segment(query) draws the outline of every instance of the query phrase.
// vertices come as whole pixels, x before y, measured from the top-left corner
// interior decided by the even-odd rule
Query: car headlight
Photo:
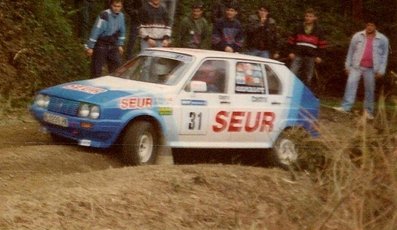
[[[41,94],[37,94],[35,98],[34,103],[35,104],[40,107],[45,108],[47,108],[49,104],[50,100],[50,97],[47,95]]]
[[[90,111],[89,109],[89,105],[87,104],[81,104],[78,111],[78,116],[83,117],[88,117]]]
[[[90,112],[89,116],[91,119],[95,119],[99,118],[100,114],[100,110],[99,106],[94,105],[90,107]]]
[[[100,110],[99,106],[95,105],[88,104],[84,103],[82,103],[79,108],[78,112],[78,116],[81,117],[85,118],[98,119],[100,115]]]

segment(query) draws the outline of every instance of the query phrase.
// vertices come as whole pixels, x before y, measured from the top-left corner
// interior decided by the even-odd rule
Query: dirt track
[[[296,178],[286,171],[262,167],[243,166],[238,164],[228,165],[209,162],[197,162],[205,164],[161,165],[137,167],[123,167],[118,157],[105,151],[99,151],[68,144],[55,145],[46,134],[40,133],[38,124],[27,115],[17,118],[4,119],[0,124],[0,201],[0,229],[209,229],[265,229],[298,229],[311,228],[315,217],[321,206],[321,201],[313,194],[316,190],[309,178],[303,175]]]

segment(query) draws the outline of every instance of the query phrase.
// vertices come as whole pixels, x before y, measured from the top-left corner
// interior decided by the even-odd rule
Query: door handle
[[[230,104],[230,101],[226,101],[222,100],[224,101],[220,101],[220,104]]]
[[[281,105],[281,102],[271,102],[272,105]]]

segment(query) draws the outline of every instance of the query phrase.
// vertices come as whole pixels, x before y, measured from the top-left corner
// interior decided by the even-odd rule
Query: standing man
[[[206,48],[206,42],[209,36],[209,26],[207,20],[202,16],[203,14],[204,4],[200,1],[198,1],[194,3],[193,2],[191,16],[183,18],[180,25],[180,32],[179,39],[181,47],[192,48]]]
[[[269,9],[265,4],[260,4],[257,11],[257,15],[251,15],[249,18],[249,23],[247,29],[247,42],[248,54],[251,55],[258,56],[266,58],[270,57],[272,52],[272,57],[276,59],[279,58],[278,46],[279,47],[277,26],[275,20],[269,16]]]
[[[139,13],[140,17],[138,18],[140,19],[139,34],[141,38],[141,51],[149,47],[169,47],[171,40],[171,29],[169,17],[168,13],[165,8],[161,3],[161,0],[150,0],[144,3]]]
[[[230,52],[240,52],[244,41],[243,36],[243,32],[240,21],[236,19],[239,9],[237,1],[231,1],[226,7],[225,17],[214,24],[213,28],[212,37],[212,45],[213,49],[221,51]]]
[[[355,33],[351,40],[345,63],[345,70],[348,76],[343,102],[341,107],[335,107],[336,110],[344,112],[349,112],[354,104],[357,90],[359,82],[362,76],[364,83],[365,90],[364,109],[364,116],[370,120],[374,119],[375,79],[381,77],[385,74],[388,58],[389,42],[387,37],[378,31],[376,29],[376,25],[373,19],[368,19],[365,28],[365,30]]]
[[[316,13],[311,7],[305,11],[304,22],[300,24],[296,27],[294,32],[288,39],[288,43],[290,50],[289,57],[292,61],[291,70],[295,75],[299,76],[301,80],[307,84],[310,84],[313,75],[315,63],[321,63],[327,44],[327,41],[325,40],[323,32],[319,26],[317,22],[317,18]],[[299,73],[302,72],[302,75]]]
[[[129,17],[129,36],[127,45],[126,56],[127,60],[131,59],[133,56],[133,51],[136,39],[138,35],[138,28],[140,24],[139,21],[139,11],[142,6],[142,0],[125,0],[124,3],[124,9],[126,13]]]
[[[102,75],[102,69],[106,62],[108,67],[108,72],[110,73],[120,66],[121,62],[121,56],[123,52],[123,47],[125,39],[125,22],[124,15],[121,11],[122,7],[122,0],[110,0],[110,8],[101,12],[96,21],[92,29],[90,37],[86,45],[86,52],[89,57],[92,57],[91,66],[91,77],[98,77]]]

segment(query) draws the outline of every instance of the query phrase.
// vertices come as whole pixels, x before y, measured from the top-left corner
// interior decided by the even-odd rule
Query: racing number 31
[[[190,112],[189,115],[190,121],[188,125],[189,130],[201,130],[202,124],[202,113],[200,112]]]

